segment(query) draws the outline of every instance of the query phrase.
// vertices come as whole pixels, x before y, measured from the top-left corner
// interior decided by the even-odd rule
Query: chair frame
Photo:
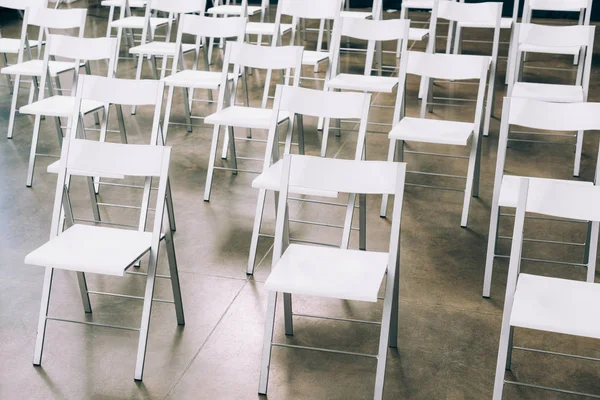
[[[326,92],[303,88],[277,85],[272,118],[267,141],[267,146],[263,166],[263,174],[280,160],[279,148],[278,115],[280,111],[290,112],[283,154],[290,154],[295,120],[298,120],[298,129],[299,143],[303,143],[303,119],[305,115],[315,117],[325,121],[322,141],[328,141],[328,132],[331,119],[360,119],[355,156],[356,161],[364,159],[366,148],[366,138],[368,123],[368,116],[370,108],[371,94],[346,93]],[[252,234],[247,271],[247,275],[253,275],[255,266],[258,244],[260,237],[270,236],[261,233],[261,229],[267,192],[266,188],[258,187],[259,190]],[[350,194],[347,203],[332,203],[328,205],[346,207],[345,223],[341,226],[319,223],[319,226],[342,229],[341,248],[347,249],[349,244],[354,210],[355,196]],[[305,224],[316,225],[308,221],[301,221]],[[362,108],[356,105],[362,101]],[[345,103],[349,107],[339,107]]]
[[[596,103],[547,103],[531,99],[504,98],[502,121],[498,146],[492,202],[483,288],[483,297],[490,298],[494,258],[498,257],[495,253],[498,234],[500,207],[511,207],[500,203],[500,199],[509,138],[510,126],[517,125],[535,129],[542,129],[546,131],[591,130],[600,129],[600,105]],[[561,118],[566,110],[571,115],[578,112],[577,118]],[[597,161],[595,180],[600,176],[600,156]],[[588,269],[587,280],[593,282],[594,272]],[[565,182],[565,180],[552,179],[554,181]],[[545,261],[552,262],[552,260],[537,260],[541,262]],[[514,105],[516,112],[511,112]],[[521,103],[531,103],[531,105],[524,105]],[[540,111],[542,107],[546,107],[544,111]],[[540,238],[535,241],[544,242]],[[527,109],[527,115],[522,111]],[[590,245],[588,239],[586,246]]]
[[[397,163],[394,191],[395,199],[388,255],[387,274],[380,335],[377,358],[374,399],[381,399],[383,395],[386,363],[388,347],[397,347],[399,282],[400,268],[400,235],[406,164]],[[293,167],[293,157],[307,157],[299,155],[293,156],[288,154],[284,157],[281,176],[281,183],[276,224],[275,242],[273,250],[273,267],[277,264],[287,247],[289,242],[288,196],[289,192],[290,174]],[[273,342],[274,327],[278,292],[269,291],[268,295],[260,377],[259,384],[259,394],[266,394],[271,356],[272,346],[308,349],[329,352],[333,350],[304,346],[297,346]],[[292,306],[292,295],[284,292],[284,311],[285,329],[286,335],[293,335]],[[360,200],[361,249],[366,250],[366,194],[358,192]],[[343,185],[333,183],[327,189],[339,192],[345,192]],[[335,353],[374,357],[370,354],[353,353],[335,350]],[[384,190],[377,189],[369,190],[370,194],[380,193]],[[334,162],[343,162],[346,160],[330,160]],[[354,160],[355,163],[367,163]]]

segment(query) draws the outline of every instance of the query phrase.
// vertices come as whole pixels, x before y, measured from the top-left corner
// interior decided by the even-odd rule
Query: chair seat
[[[600,322],[592,305],[598,304],[600,300],[600,285],[593,283],[525,274],[520,274],[517,283],[510,323],[513,326],[571,335],[600,339]]]
[[[221,72],[211,71],[184,70],[164,78],[161,80],[164,81],[166,86],[193,88],[202,89],[217,89],[220,87],[222,74]],[[235,74],[229,73],[227,79],[232,80],[235,78]]]
[[[111,7],[109,6],[119,7],[123,4],[123,0],[103,0],[101,3],[102,6],[106,6]],[[130,0],[129,3],[130,8],[138,8],[145,7],[146,3],[146,0]]]
[[[269,129],[270,127],[273,110],[260,108],[240,106],[232,106],[212,114],[205,118],[204,122],[207,124],[211,124],[225,126],[230,126],[244,128]],[[280,123],[288,119],[289,113],[281,110],[278,121]]]
[[[314,66],[324,61],[329,59],[329,53],[325,52],[313,51],[306,51],[306,49],[303,53],[302,62],[303,65],[310,65]]]
[[[112,21],[110,24],[112,28],[121,28],[142,29],[144,28],[145,18],[141,16],[132,16],[130,17],[125,17],[125,18]],[[160,26],[168,24],[169,18],[151,17],[150,20],[150,25],[153,30]]]
[[[465,22],[461,21],[456,24],[460,28],[495,28],[495,21],[483,22]],[[508,29],[512,28],[513,21],[512,18],[504,17],[506,18],[501,18],[500,29]]]
[[[518,201],[521,176],[505,175],[504,174],[500,190],[499,205],[502,207],[509,207],[516,208]],[[562,180],[543,178],[535,178],[527,177],[529,180],[530,193],[545,193],[547,188],[553,183],[558,182],[580,186],[593,186],[593,182],[569,180]],[[527,204],[531,204],[532,199],[537,198],[534,196],[530,196]],[[539,208],[534,206],[532,207]]]
[[[25,259],[25,264],[69,270],[119,276],[123,276],[126,268],[130,266],[150,249],[153,233],[76,224],[27,255]]]
[[[340,17],[347,18],[353,18],[366,19],[372,17],[372,12],[356,11],[341,11],[340,13]]]
[[[426,143],[430,143],[466,146],[469,139],[473,135],[474,123],[416,118],[409,117],[405,117],[393,127],[388,136],[392,139],[412,141]]]
[[[221,5],[209,8],[207,11],[208,14],[215,15],[230,15],[241,16],[243,11],[243,10],[241,5]],[[253,15],[258,14],[262,11],[260,6],[248,6],[247,11],[248,15]]]
[[[570,55],[574,56],[579,54],[580,50],[580,46],[574,46],[568,47],[570,46],[560,47],[556,46],[552,47],[539,46],[530,44],[522,44],[519,49],[524,52],[540,53],[545,54],[557,54]]]
[[[257,22],[248,22],[246,26],[246,31],[245,29],[246,34],[263,35],[268,35],[272,36],[275,31],[275,23]],[[291,31],[294,25],[290,24],[280,24],[280,34],[283,35]]]
[[[426,37],[427,37],[429,33],[429,29],[419,28],[409,28],[409,40],[414,41],[421,41]]]
[[[376,302],[381,284],[386,272],[388,259],[388,253],[372,252],[303,245],[291,244],[275,266],[266,281],[265,286],[266,290],[295,294],[333,298],[347,300],[354,300]]]
[[[352,90],[370,92],[391,93],[398,84],[398,77],[369,76],[354,74],[348,74],[342,73],[329,80],[327,87],[329,88],[345,90]]]
[[[164,55],[171,56],[175,56],[178,50],[176,43],[170,42],[169,43],[163,42],[152,42],[130,48],[129,53],[139,55],[153,55],[160,56]],[[187,44],[182,44],[182,48],[183,54],[195,50],[195,44]]]
[[[41,76],[43,68],[43,60],[36,60],[27,61],[2,68],[1,73],[13,75],[36,76]],[[49,64],[50,75],[54,77],[61,73],[72,70],[76,67],[74,62],[58,61],[50,61]],[[83,67],[86,63],[82,62],[79,67]]]
[[[20,39],[12,38],[0,38],[0,53],[13,54],[18,54],[20,47],[21,42]],[[36,40],[30,40],[29,43],[30,48],[36,48],[39,42]]]
[[[582,86],[570,85],[553,84],[524,82],[516,82],[513,87],[512,95],[513,97],[533,99],[543,101],[565,103],[575,103],[584,101],[584,94]]]
[[[40,115],[56,117],[69,117],[72,115],[76,100],[75,97],[56,95],[51,97],[43,99],[24,106],[19,109],[19,114]],[[85,114],[99,109],[103,107],[103,102],[82,99],[82,113]]]

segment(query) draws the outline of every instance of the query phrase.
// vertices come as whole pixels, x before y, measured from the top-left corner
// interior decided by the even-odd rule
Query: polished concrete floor
[[[48,240],[55,180],[45,169],[52,159],[40,158],[32,189],[24,186],[33,124],[29,116],[17,116],[14,140],[4,136],[11,103],[7,87],[0,90],[0,167],[0,239],[0,399],[256,399],[266,300],[263,284],[271,267],[271,239],[261,240],[255,275],[245,274],[257,193],[250,185],[253,175],[216,171],[211,202],[202,200],[212,127],[196,127],[191,134],[177,124],[169,128],[169,145],[173,146],[171,173],[177,222],[175,239],[186,317],[186,327],[177,326],[172,304],[154,303],[144,382],[133,381],[137,333],[49,321],[42,368],[31,365],[44,270],[23,264],[24,255]],[[409,187],[405,195],[402,237],[398,349],[389,349],[385,387],[385,399],[491,399],[505,286],[507,261],[497,261],[490,300],[482,298],[481,293],[501,106],[504,93],[505,62],[500,60],[496,92],[496,107],[490,136],[482,141],[481,195],[472,202],[468,229],[459,227],[462,193]],[[273,350],[269,390],[271,399],[366,399],[372,397],[375,363],[372,359],[277,348]],[[512,378],[521,381],[600,394],[600,369],[594,362],[515,351]],[[93,295],[93,315],[83,315],[74,273],[56,273],[50,315],[118,325],[137,326],[141,312],[141,301]],[[378,338],[377,327],[296,317],[294,337],[285,337],[280,314],[274,340],[361,352],[375,352]],[[558,137],[553,145],[512,142],[506,170],[514,174],[572,179],[573,151],[571,138]],[[379,319],[381,305],[298,297],[294,304],[296,312],[365,319]],[[598,357],[597,341],[517,329],[515,344]],[[124,278],[89,276],[91,290],[139,295],[143,293],[143,279],[129,274]],[[378,217],[379,198],[369,198],[367,248],[384,250],[391,220]],[[526,230],[528,237],[579,240],[585,235],[581,227],[531,221]],[[466,171],[465,160],[408,155],[409,170],[452,173]],[[527,243],[524,253],[542,258],[580,261],[581,249]],[[128,136],[132,143],[148,143],[152,111],[140,109],[136,117],[127,116]],[[598,144],[596,133],[585,135],[581,180],[593,180]],[[585,272],[573,267],[524,263],[524,271],[583,280]],[[352,157],[356,134],[345,130],[340,137],[331,136],[329,156]],[[85,36],[100,36],[105,33],[107,9],[90,7]],[[340,212],[306,205],[293,208],[294,216],[339,222]],[[570,396],[507,386],[506,399],[566,399]],[[385,159],[388,142],[384,134],[370,133],[367,146],[367,159]],[[47,119],[43,124],[39,152],[59,153],[53,122]],[[338,231],[293,225],[292,235],[337,241]],[[526,78],[568,83],[572,72],[528,69]],[[436,96],[473,96],[473,86],[436,84]],[[453,118],[468,121],[473,110],[450,107],[435,107],[433,118]],[[81,183],[74,183],[74,210],[89,218],[88,198]],[[320,138],[313,121],[307,120],[307,154],[318,154]],[[532,57],[528,66],[570,67],[569,60]],[[241,156],[262,157],[262,144],[239,142],[238,151]],[[589,100],[600,101],[599,63],[595,59]],[[252,102],[260,98],[264,75],[257,71],[250,77]],[[418,112],[417,81],[409,79],[409,116]],[[103,209],[103,219],[114,222],[134,220],[136,215]],[[410,182],[460,187],[463,181],[446,182],[411,175]],[[118,77],[134,77],[135,67],[131,60],[120,60]],[[182,93],[177,93],[171,121],[183,123]],[[102,191],[101,199],[132,200],[132,192]],[[159,278],[156,297],[170,299],[170,283]],[[392,114],[382,108],[371,111],[371,121],[388,122]],[[342,67],[360,71],[359,56],[344,56]],[[273,230],[272,198],[268,200],[264,231]],[[487,48],[479,43],[465,43],[464,52],[484,54]],[[18,35],[17,21],[3,26],[2,36]],[[409,150],[448,151],[437,146],[409,144]],[[393,95],[375,95],[377,104],[393,105]],[[193,112],[206,116],[213,108],[199,103]],[[245,160],[242,168],[260,168],[260,163]],[[510,234],[510,219],[501,225],[501,234]],[[481,39],[479,31],[466,32],[466,38]],[[594,318],[597,305],[583,304]],[[423,21],[429,15],[417,12],[410,17]],[[144,77],[151,78],[150,63],[145,64]],[[24,84],[20,104],[26,101],[28,89]],[[507,254],[509,242],[503,241],[499,249]],[[465,149],[450,149],[454,154],[466,154]],[[302,74],[309,77],[314,73],[307,67]],[[307,45],[314,45],[314,35],[309,35]],[[106,66],[92,65],[101,74]],[[254,132],[255,137],[266,137],[266,132]],[[119,141],[117,133],[108,140]]]

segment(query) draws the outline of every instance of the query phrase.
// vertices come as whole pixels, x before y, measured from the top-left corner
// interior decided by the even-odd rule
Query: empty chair
[[[259,388],[259,394],[266,394],[272,347],[285,347],[326,351],[357,356],[376,357],[377,363],[374,399],[381,399],[383,395],[387,352],[389,347],[397,347],[400,252],[399,245],[402,205],[406,167],[404,163],[396,163],[377,161],[342,160],[296,155],[286,155],[282,167],[272,267],[271,272],[265,283],[268,296]],[[288,244],[288,197],[294,185],[307,194],[337,198],[338,193],[354,193],[360,196],[361,249],[366,250],[366,195],[383,194],[394,195],[394,206],[388,252],[363,251],[297,244]],[[304,345],[294,345],[273,341],[277,298],[278,293],[283,293],[286,335],[293,335],[292,295],[324,297],[350,301],[376,302],[385,276],[385,289],[378,350],[376,355],[325,349]],[[366,322],[352,320],[348,322]]]
[[[27,8],[24,13],[19,52],[16,64],[2,68],[1,73],[15,76],[7,134],[8,138],[12,138],[20,83],[22,75],[32,77],[34,83],[31,88],[29,96],[28,103],[33,102],[36,89],[39,93],[45,89],[38,87],[38,80],[45,72],[43,68],[42,52],[38,52],[37,57],[34,59],[29,51],[27,30],[28,26],[38,26],[40,33],[38,37],[38,44],[44,40],[50,29],[62,30],[75,29],[78,37],[83,37],[87,10],[83,9],[75,9],[57,10],[46,8]],[[71,62],[50,60],[48,67],[52,78],[56,77],[61,73],[73,70],[85,65],[77,65]]]
[[[468,147],[469,139],[471,142],[466,176],[459,176],[421,171],[409,171],[409,173],[466,179],[461,221],[461,226],[466,228],[467,224],[471,196],[477,197],[479,188],[481,120],[482,120],[485,92],[488,69],[490,64],[490,58],[486,56],[434,54],[409,51],[401,61],[400,71],[399,102],[400,111],[399,119],[389,133],[390,142],[388,160],[393,161],[397,155],[398,144],[400,161],[404,161],[404,145],[406,141],[427,144]],[[449,120],[425,119],[427,105],[432,102],[432,79],[448,80],[448,86],[462,81],[478,80],[473,122],[464,122]],[[421,104],[420,118],[405,116],[406,88],[407,74],[418,75],[424,79],[426,91]],[[410,151],[415,155],[440,157],[467,158],[463,156],[416,151]],[[385,195],[382,200],[380,215],[386,216],[387,199]],[[409,183],[410,186],[430,187],[432,186]],[[461,191],[460,189],[444,188]]]
[[[281,0],[278,5],[275,21],[275,31],[280,33],[282,16],[292,17],[292,24],[293,28],[291,33],[290,46],[297,42],[300,38],[296,31],[301,19],[304,21],[311,19],[318,20],[337,20],[341,10],[343,0]],[[327,51],[322,51],[320,47],[315,50],[304,50],[302,65],[313,66],[316,73],[321,64],[326,62],[330,63],[332,59],[332,47],[331,40],[328,40],[329,46]],[[282,39],[280,34],[273,37],[273,45],[282,45]],[[327,81],[330,67],[326,71],[325,83]],[[317,78],[305,78],[303,79],[320,80]]]
[[[40,84],[41,89],[48,86],[49,95],[45,96],[45,90],[40,90],[38,100],[19,109],[19,114],[27,114],[35,116],[26,186],[32,187],[39,134],[42,116],[54,117],[59,143],[62,143],[63,133],[61,118],[67,118],[72,115],[75,99],[74,89],[69,97],[61,92],[60,79],[55,77],[56,93],[52,81],[50,67],[50,57],[58,57],[73,60],[75,66],[82,62],[97,61],[103,60],[107,61],[107,76],[114,76],[116,52],[116,39],[108,38],[83,38],[59,35],[49,35],[47,39]],[[96,101],[91,101],[86,99],[82,103],[81,111],[83,115],[102,109],[103,103]],[[74,74],[71,87],[76,88],[78,74]]]
[[[364,159],[371,94],[365,93],[338,93],[297,87],[278,85],[275,98],[272,118],[267,143],[262,173],[253,181],[252,186],[259,190],[257,205],[254,222],[247,273],[252,274],[254,270],[259,238],[265,236],[261,231],[265,202],[267,191],[278,191],[281,180],[281,162],[279,154],[279,139],[278,126],[279,114],[283,113],[289,116],[288,128],[285,137],[283,154],[290,154],[295,119],[298,119],[298,141],[302,144],[304,135],[303,126],[304,117],[313,117],[326,120],[323,130],[322,141],[327,142],[330,122],[333,119],[344,119],[359,124],[356,149],[354,155],[355,160]],[[342,229],[340,248],[347,248],[349,244],[355,199],[354,194],[350,194],[347,204],[333,203],[328,205],[346,207],[345,222],[341,225],[317,224],[325,229],[325,227]],[[302,224],[310,225],[310,221],[301,221]],[[296,192],[296,188],[291,188],[292,192]],[[322,149],[327,147],[322,143]]]
[[[167,136],[170,120],[174,92],[175,88],[182,88],[184,97],[185,124],[190,132],[192,131],[192,119],[203,119],[203,117],[192,116],[192,110],[194,102],[199,101],[213,103],[213,90],[219,90],[222,74],[216,71],[210,71],[208,59],[208,46],[205,45],[207,40],[213,38],[234,38],[239,42],[243,42],[245,29],[247,21],[247,17],[232,17],[219,19],[206,17],[202,15],[191,15],[187,14],[182,16],[179,24],[176,43],[180,49],[175,55],[171,75],[163,79],[168,89],[168,95],[165,109],[164,126],[163,130]],[[204,70],[198,70],[198,53],[196,57],[192,69],[185,69],[183,57],[182,38],[184,34],[195,36],[197,41],[202,41],[204,52],[203,56]],[[208,90],[208,100],[194,99],[195,89]],[[229,80],[233,80],[235,75],[231,75]],[[244,90],[249,90],[245,84]],[[244,74],[243,79],[247,79]]]
[[[490,57],[490,71],[489,75],[487,96],[483,127],[483,135],[488,136],[492,116],[495,102],[495,81],[497,69],[498,53],[500,38],[500,32],[502,20],[502,3],[494,2],[488,2],[472,4],[449,1],[443,1],[439,3],[437,11],[437,19],[440,19],[449,21],[448,37],[447,44],[447,49],[452,42],[452,30],[455,22],[458,27],[462,23],[466,23],[470,25],[479,25],[493,29],[493,34],[492,47]],[[461,30],[457,29],[454,45],[454,54],[458,54],[461,41]]]
[[[279,70],[282,84],[299,86],[303,48],[294,46],[277,47],[252,45],[244,43],[228,42],[226,48],[217,107],[217,111],[205,118],[205,123],[214,125],[204,196],[204,201],[210,201],[213,174],[215,169],[231,170],[235,175],[238,171],[235,147],[235,140],[251,139],[250,130],[255,129],[270,130],[273,112],[267,105],[271,83],[271,70]],[[265,81],[261,107],[250,107],[247,96],[243,106],[236,104],[236,95],[240,74],[244,75],[249,68],[267,70]],[[225,137],[223,145],[224,156],[229,148],[231,167],[215,167],[215,162],[221,126],[227,127],[228,133]],[[244,128],[248,130],[247,138],[236,137],[234,128]],[[278,113],[279,123],[288,120],[288,115],[284,113]],[[229,66],[233,64],[233,82],[230,89],[227,83],[231,78]]]
[[[539,134],[544,133],[550,135],[559,131],[573,131],[600,130],[600,103],[553,103],[521,98],[504,98],[502,122],[499,140],[491,212],[483,290],[483,297],[490,297],[494,258],[499,256],[496,252],[500,207],[515,208],[517,200],[520,176],[504,174],[510,127],[518,126],[533,129]],[[539,177],[528,177],[532,189],[544,189],[558,180]],[[592,186],[594,182],[578,181],[563,181],[575,190],[581,186]],[[594,280],[594,274],[590,270],[587,277],[590,282]]]
[[[432,14],[432,18],[427,22],[425,22],[428,28],[410,28],[409,33],[409,40],[414,41],[422,41],[427,39],[426,50],[427,51],[431,52],[436,41],[430,39],[430,31],[436,27],[434,25],[437,19],[433,18],[435,14],[434,8],[435,9],[440,1],[432,0],[406,0],[401,2],[400,19],[408,19],[408,11],[412,9],[419,9],[432,10]],[[397,57],[401,57],[401,43],[398,43],[397,52]],[[453,0],[441,0],[444,1],[455,1]]]
[[[521,260],[524,224],[527,212],[555,218],[584,221],[592,221],[589,252],[587,264],[589,269],[595,269],[598,243],[598,228],[600,217],[597,205],[600,201],[600,188],[596,186],[578,186],[574,187],[567,182],[552,182],[544,186],[535,185],[527,179],[521,178],[517,184],[517,198],[515,223],[512,243],[497,362],[493,396],[493,400],[501,400],[505,384],[516,385],[528,388],[535,394],[538,390],[560,392],[574,395],[597,398],[599,393],[593,394],[578,392],[571,389],[543,386],[528,382],[505,380],[505,369],[510,370],[515,333],[514,328],[526,328],[530,334],[532,330],[589,338],[600,339],[600,328],[591,307],[600,301],[600,285],[592,282],[584,282],[545,276],[533,275],[521,272]],[[595,361],[598,359],[561,352],[557,353],[546,349],[518,347],[519,350],[541,354],[545,357],[559,356]],[[567,363],[556,364],[564,367]]]
[[[46,327],[49,320],[112,327],[95,322],[73,321],[48,315],[54,269],[76,271],[85,313],[92,313],[85,273],[89,273],[113,276],[122,276],[144,256],[148,255],[148,269],[144,294],[141,323],[136,327],[117,327],[139,332],[139,338],[134,378],[142,381],[157,270],[160,242],[164,239],[166,246],[177,321],[179,325],[185,324],[171,226],[169,218],[163,218],[166,197],[171,148],[160,146],[120,144],[69,138],[63,145],[52,217],[50,240],[24,257],[26,264],[45,267],[45,271],[39,320],[33,361],[34,365],[41,365]],[[155,213],[150,232],[77,223],[72,213],[68,182],[78,176],[86,177],[92,189],[91,176],[116,179],[127,177],[144,178],[144,188],[141,205],[146,208],[150,201],[150,185],[153,178],[158,179],[159,183],[155,206]],[[62,230],[62,215],[64,215],[67,229]]]
[[[509,81],[508,96],[526,98],[565,103],[584,102],[588,100],[589,87],[592,64],[593,48],[595,27],[578,25],[572,26],[550,26],[530,24],[517,24],[514,31],[511,60],[513,64],[509,66]],[[543,82],[522,82],[524,52],[534,53],[566,55],[581,54],[574,85]],[[579,175],[581,157],[583,145],[583,132],[578,132],[576,140],[576,152],[573,176]]]
[[[0,7],[5,8],[23,11],[27,8],[43,8],[47,7],[47,0],[0,0]],[[20,46],[22,42],[20,38],[0,37],[0,53],[2,56],[4,67],[9,65],[7,54],[18,55]],[[29,40],[29,49],[36,49],[39,42],[36,40]],[[11,93],[13,92],[12,82],[9,75],[6,75],[7,82]]]
[[[129,53],[138,56],[138,60],[136,72],[136,79],[140,79],[142,71],[143,61],[145,57],[149,57],[151,60],[155,79],[159,79],[158,69],[156,63],[156,58],[161,56],[162,60],[160,79],[164,78],[167,70],[167,62],[169,58],[174,58],[178,52],[186,53],[199,49],[200,43],[193,44],[172,42],[169,33],[164,41],[153,40],[153,35],[150,23],[151,19],[151,11],[167,13],[169,17],[178,20],[185,14],[197,12],[203,13],[206,4],[206,0],[150,0],[148,5],[145,10],[145,25],[142,32],[141,45],[129,48]]]
[[[331,77],[325,84],[325,88],[329,90],[347,90],[391,94],[398,86],[399,78],[392,76],[381,76],[381,68],[378,76],[372,75],[374,60],[383,54],[379,51],[376,58],[376,46],[385,41],[399,41],[404,43],[402,53],[406,54],[406,50],[410,21],[402,19],[384,20],[371,20],[354,18],[340,17],[336,23],[333,36],[334,50]],[[367,49],[363,75],[340,72],[340,44],[344,37],[367,41]],[[394,118],[389,123],[377,122],[377,126],[392,126],[394,121],[398,119],[399,112],[399,102],[395,101]],[[327,141],[324,139],[321,155],[325,157]],[[396,93],[396,101],[399,97],[399,93]],[[376,63],[381,66],[381,59]],[[382,106],[373,105],[374,108]]]

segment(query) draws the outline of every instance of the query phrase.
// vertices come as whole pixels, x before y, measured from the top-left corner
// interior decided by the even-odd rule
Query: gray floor
[[[0,129],[0,235],[3,244],[0,256],[0,399],[30,399],[251,399],[256,397],[266,298],[263,284],[269,272],[271,240],[260,241],[258,268],[251,278],[245,272],[257,192],[250,187],[252,175],[216,171],[211,203],[202,202],[211,132],[208,126],[197,128],[190,134],[179,126],[169,128],[169,144],[173,146],[171,174],[178,227],[175,239],[187,322],[184,328],[177,326],[172,305],[156,303],[153,311],[144,382],[136,383],[133,379],[137,333],[49,321],[42,368],[31,364],[44,270],[22,264],[25,255],[48,239],[55,178],[44,171],[51,159],[40,159],[32,188],[24,187],[33,120],[18,115],[14,139],[8,140]],[[461,193],[413,188],[406,188],[402,237],[399,347],[388,352],[385,399],[483,399],[491,397],[506,277],[506,261],[497,261],[491,299],[482,299],[481,292],[499,124],[498,117],[492,121],[491,137],[484,138],[480,197],[472,202],[469,229],[460,229]],[[375,363],[371,359],[274,348],[268,397],[275,399],[364,399],[372,397]],[[592,362],[515,352],[512,376],[520,381],[600,393],[600,369]],[[58,317],[134,326],[138,324],[141,308],[140,301],[93,296],[94,314],[83,314],[74,274],[60,272],[56,275],[50,313]],[[379,331],[370,326],[297,318],[295,336],[286,338],[278,322],[275,336],[278,341],[374,353]],[[509,173],[572,179],[573,152],[571,146],[514,143],[509,150]],[[380,305],[297,297],[294,305],[298,312],[367,319],[379,319]],[[597,357],[596,341],[518,330],[515,344]],[[89,283],[94,290],[141,295],[144,286],[140,277],[112,278],[93,276]],[[378,218],[379,199],[369,199],[368,249],[383,250],[390,220]],[[453,172],[466,171],[466,162],[408,155],[409,170]],[[582,239],[581,227],[532,223],[526,226],[529,237]],[[145,143],[149,141],[150,111],[141,109],[136,117],[127,117],[130,142]],[[580,260],[581,250],[527,244],[526,254],[564,260]],[[593,180],[598,141],[594,132],[585,136],[581,179]],[[581,279],[586,273],[575,268],[523,263],[525,271]],[[107,10],[91,6],[85,36],[101,36],[105,31]],[[330,139],[330,155],[351,158],[355,140],[352,132]],[[569,396],[507,387],[505,399],[563,399]],[[53,122],[44,121],[39,151],[57,155],[58,147]],[[369,134],[367,158],[384,160],[388,142],[385,135]],[[527,78],[567,83],[573,73],[528,69]],[[305,218],[335,219],[340,213],[307,206],[293,211]],[[471,111],[454,107],[436,107],[434,117],[469,120]],[[338,232],[294,226],[293,234],[336,240]],[[320,138],[313,121],[307,121],[307,153],[317,155]],[[6,128],[11,101],[7,88],[0,89],[0,125]],[[494,114],[499,117],[504,89],[505,63],[500,61]],[[595,61],[589,99],[599,101],[599,64]],[[262,157],[262,145],[238,144],[239,155]],[[417,111],[417,81],[409,80],[409,115]],[[251,76],[252,99],[260,98],[263,75],[258,72]],[[130,60],[120,61],[118,77],[133,77],[136,68]],[[569,66],[568,60],[532,58],[531,65]],[[183,123],[182,96],[177,93],[172,122]],[[159,280],[156,297],[170,298],[168,281]],[[265,232],[273,228],[272,198],[268,199]],[[87,197],[74,195],[76,211],[86,213]],[[109,209],[103,216],[112,222],[126,220],[127,216]],[[344,57],[343,66],[359,71],[358,57]],[[3,36],[18,35],[18,22],[3,27]],[[389,121],[389,113],[375,110],[371,115],[373,121]],[[465,43],[464,52],[483,53],[486,47]],[[471,88],[455,86],[450,93],[472,95]],[[393,104],[393,96],[377,95],[377,104]],[[100,196],[130,199],[131,195],[106,191]],[[194,111],[200,115],[209,114],[211,107],[197,105]],[[430,146],[409,145],[409,149],[445,150]],[[438,85],[435,93],[447,93],[447,84]],[[503,233],[510,232],[510,221],[503,221]],[[480,32],[470,31],[465,36],[479,39]],[[414,20],[423,20],[428,14],[413,14]],[[595,305],[584,305],[594,317]],[[148,63],[143,76],[152,77]],[[507,253],[509,243],[503,243],[500,249]],[[26,85],[19,103],[26,101]]]

